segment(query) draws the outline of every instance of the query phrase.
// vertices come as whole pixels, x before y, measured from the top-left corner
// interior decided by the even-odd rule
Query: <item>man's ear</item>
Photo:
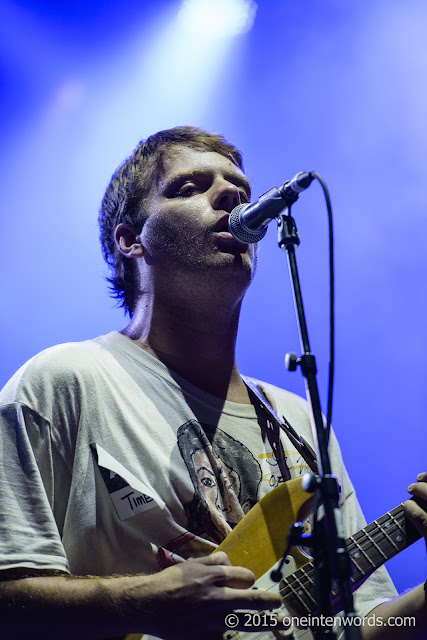
[[[140,235],[131,226],[121,223],[115,228],[115,240],[118,250],[125,256],[129,258],[135,258],[142,257],[144,250],[141,241]]]

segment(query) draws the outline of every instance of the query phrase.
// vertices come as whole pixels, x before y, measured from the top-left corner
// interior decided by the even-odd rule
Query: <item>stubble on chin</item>
[[[177,269],[195,273],[199,272],[216,271],[225,277],[227,270],[234,269],[236,278],[240,272],[250,284],[255,274],[257,263],[257,245],[252,245],[245,253],[241,253],[238,249],[223,251],[217,245],[210,229],[207,229],[201,233],[192,227],[184,225],[178,229],[163,220],[157,220],[150,228],[148,236],[147,249],[147,258],[154,265],[162,263],[172,265]]]

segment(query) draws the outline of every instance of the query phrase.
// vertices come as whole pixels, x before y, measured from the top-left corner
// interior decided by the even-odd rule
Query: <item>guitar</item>
[[[260,500],[243,518],[217,549],[226,552],[232,564],[249,568],[256,575],[255,587],[279,590],[291,615],[299,617],[308,616],[316,610],[314,575],[314,566],[310,556],[298,547],[293,547],[289,557],[289,563],[282,568],[287,574],[279,585],[270,580],[269,575],[272,567],[278,563],[286,546],[286,540],[290,525],[297,520],[304,520],[311,511],[312,497],[301,489],[301,478],[295,478],[281,484]],[[391,558],[420,538],[421,534],[406,517],[401,504],[348,538],[346,542],[353,569],[351,580],[353,591],[374,571]],[[278,637],[297,638],[301,640],[312,638],[311,632],[307,629],[299,630],[293,628],[278,635],[277,632],[258,632],[256,640],[273,640]],[[251,640],[255,638],[252,627],[252,633],[229,631],[224,634],[224,640]],[[152,636],[136,634],[126,635],[125,640],[151,640]],[[335,611],[339,610],[338,587],[332,590],[332,604],[336,601]]]

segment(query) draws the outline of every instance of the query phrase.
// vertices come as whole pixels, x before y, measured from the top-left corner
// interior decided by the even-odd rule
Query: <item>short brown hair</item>
[[[144,210],[144,203],[154,179],[161,174],[163,167],[163,158],[172,147],[180,145],[203,151],[214,151],[230,159],[243,171],[243,160],[240,151],[219,134],[211,133],[195,127],[182,126],[161,131],[140,142],[132,154],[114,173],[103,197],[99,216],[100,238],[104,258],[112,272],[112,277],[107,277],[112,295],[131,317],[134,311],[137,299],[138,279],[134,262],[121,254],[115,243],[115,230],[118,224],[124,223],[129,225],[139,234],[148,214]]]

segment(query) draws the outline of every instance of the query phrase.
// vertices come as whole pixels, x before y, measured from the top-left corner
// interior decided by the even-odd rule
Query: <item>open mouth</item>
[[[229,214],[224,214],[216,223],[212,229],[212,234],[214,235],[216,243],[219,249],[231,253],[245,253],[248,248],[248,244],[239,241],[235,239],[229,230],[228,222]]]
[[[229,221],[229,214],[227,213],[220,218],[219,218],[215,224],[212,229],[212,232],[216,233],[229,232],[228,219]]]
[[[235,239],[230,232],[226,231],[222,231],[220,232],[215,232],[214,234],[216,243],[219,249],[227,252],[236,253],[246,253],[249,245],[241,242]]]
[[[219,250],[228,253],[246,253],[249,245],[234,238],[230,232],[228,226],[228,222],[229,214],[227,213],[218,220],[212,229],[212,233],[215,239],[215,242]]]

